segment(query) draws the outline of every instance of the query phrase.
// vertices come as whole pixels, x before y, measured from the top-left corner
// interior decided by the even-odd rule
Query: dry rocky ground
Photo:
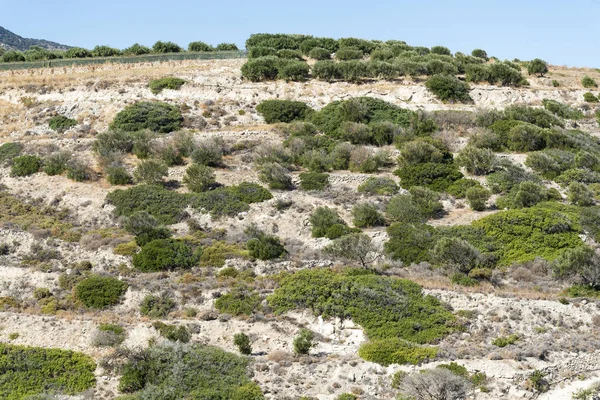
[[[150,339],[159,337],[150,320],[139,315],[139,303],[145,294],[169,290],[179,303],[197,309],[197,317],[186,317],[182,310],[171,313],[169,323],[187,325],[193,333],[192,341],[211,344],[236,353],[232,335],[240,331],[249,332],[253,345],[252,367],[255,381],[259,383],[268,399],[296,399],[303,395],[332,400],[342,393],[355,392],[363,399],[393,399],[397,395],[390,382],[395,371],[429,368],[451,360],[488,375],[487,394],[477,390],[471,397],[479,399],[514,399],[535,397],[526,387],[527,375],[538,368],[546,371],[553,386],[540,399],[570,399],[573,392],[597,381],[600,364],[600,303],[582,300],[563,305],[558,300],[560,288],[550,281],[543,291],[536,288],[546,277],[509,271],[499,278],[506,284],[499,287],[458,288],[425,267],[408,271],[395,265],[388,271],[412,279],[456,310],[465,310],[467,331],[453,334],[441,342],[440,361],[419,366],[382,366],[359,359],[356,351],[366,339],[361,329],[350,321],[324,320],[307,312],[281,315],[258,315],[243,319],[220,315],[215,310],[213,293],[227,290],[227,283],[206,279],[195,286],[180,272],[137,275],[130,270],[132,258],[113,254],[114,245],[128,240],[89,234],[74,244],[17,229],[0,221],[0,243],[11,244],[13,252],[0,258],[0,296],[10,296],[32,304],[21,312],[9,311],[0,313],[0,342],[83,351],[99,361],[112,350],[93,346],[95,327],[102,322],[120,322],[129,332],[124,345],[133,348],[146,347]],[[357,96],[376,97],[413,110],[501,108],[516,103],[539,105],[544,97],[578,105],[586,91],[578,83],[584,74],[599,78],[598,71],[555,68],[544,78],[530,77],[531,87],[519,89],[477,85],[471,93],[474,105],[446,105],[435,99],[419,81],[377,82],[360,85],[311,81],[304,83],[250,83],[241,79],[239,71],[243,60],[214,60],[18,71],[0,73],[0,143],[22,141],[29,150],[65,149],[88,161],[98,170],[90,147],[96,133],[104,132],[116,113],[126,105],[142,99],[158,99],[185,107],[186,126],[198,138],[218,136],[230,145],[244,141],[262,145],[282,142],[275,128],[266,125],[254,107],[263,100],[277,98],[303,101],[317,109],[332,101]],[[228,259],[225,265],[254,270],[258,276],[289,270],[332,264],[318,253],[329,240],[312,238],[308,218],[313,209],[323,204],[337,209],[346,221],[351,221],[350,210],[355,203],[365,199],[355,190],[369,175],[345,172],[331,174],[331,188],[325,193],[273,191],[274,199],[251,206],[250,212],[217,220],[194,212],[193,219],[205,229],[226,229],[226,237],[234,242],[251,221],[267,232],[279,235],[291,255],[282,262],[253,262],[242,259]],[[78,183],[61,176],[50,177],[42,173],[23,178],[10,177],[9,168],[0,168],[0,181],[11,194],[57,208],[69,208],[71,221],[89,231],[111,228],[118,231],[118,224],[104,198],[113,188],[104,180]],[[42,287],[59,292],[58,275],[71,272],[70,264],[89,259],[95,271],[110,271],[127,276],[131,283],[122,304],[103,312],[60,311],[54,315],[43,315],[32,301],[34,289]],[[258,182],[258,176],[241,152],[225,158],[226,168],[217,169],[217,181],[228,186],[244,181]],[[474,212],[461,201],[445,200],[446,216],[432,222],[436,225],[464,225],[495,211]],[[97,368],[98,386],[81,398],[109,399],[116,397],[119,376],[102,367]],[[291,339],[302,325],[317,333],[320,341],[309,357],[293,357]],[[22,261],[36,242],[59,251],[61,257],[42,266],[23,265]],[[167,90],[154,96],[146,86],[150,79],[173,75],[189,81],[178,91]],[[58,113],[76,119],[79,125],[61,135],[48,128],[47,120]],[[522,337],[517,346],[505,351],[490,344],[494,338],[515,333]],[[444,133],[456,151],[463,147],[470,132],[455,132],[450,126]],[[380,248],[387,237],[384,228],[366,230]],[[186,167],[171,167],[168,178],[180,182]],[[293,200],[292,208],[278,212],[273,204],[280,199]],[[579,127],[593,134],[600,134],[597,123]],[[180,235],[189,232],[186,223],[173,226]],[[561,81],[561,88],[551,87],[552,78]],[[379,175],[393,177],[390,169]],[[17,339],[8,339],[11,333],[18,333]],[[272,289],[265,283],[264,294]]]

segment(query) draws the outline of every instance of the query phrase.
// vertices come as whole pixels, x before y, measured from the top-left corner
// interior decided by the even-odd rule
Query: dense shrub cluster
[[[258,293],[252,289],[243,285],[238,285],[231,290],[230,292],[219,297],[215,302],[215,306],[220,312],[230,314],[235,316],[240,315],[250,315],[259,308],[261,301],[262,301]]]
[[[162,78],[153,80],[149,83],[149,88],[153,94],[157,94],[161,92],[165,89],[175,90],[179,90],[186,82],[186,81],[180,78],[171,77]]]
[[[246,245],[251,257],[263,260],[268,260],[281,257],[285,252],[285,248],[280,242],[279,237],[269,235],[252,226],[244,232],[250,237]]]
[[[167,317],[170,312],[175,308],[176,304],[168,295],[164,294],[159,296],[149,295],[145,296],[140,305],[140,313],[143,315],[148,316],[152,318],[163,318]]]
[[[469,94],[470,89],[468,85],[457,78],[449,75],[438,74],[433,76],[427,80],[425,86],[431,92],[439,99],[444,102],[472,103],[473,101]]]
[[[84,354],[66,350],[9,345],[1,343],[0,348],[0,365],[2,365],[2,379],[0,383],[0,397],[9,400],[17,400],[47,393],[50,387],[55,394],[76,395],[94,386],[96,382],[94,374],[96,365],[92,358]]]
[[[196,344],[173,344],[161,346],[152,346],[138,353],[132,354],[123,369],[123,375],[119,384],[119,390],[126,393],[133,393],[128,399],[162,398],[189,398],[223,400],[229,399],[238,400],[265,400],[259,387],[250,380],[247,375],[247,360],[217,348]]]
[[[312,237],[326,237],[330,239],[334,239],[349,233],[353,232],[339,216],[335,210],[327,207],[318,207],[310,217],[310,222],[312,226]]]
[[[281,122],[288,123],[297,120],[304,120],[313,110],[303,102],[286,100],[265,100],[258,105],[256,109],[263,117],[268,124]]]
[[[167,133],[179,130],[183,121],[183,118],[180,111],[177,107],[165,103],[157,102],[139,102],[128,106],[116,115],[110,126],[112,130],[128,132],[135,132],[144,130],[148,130],[159,133]]]
[[[97,275],[91,275],[78,283],[75,287],[74,291],[76,298],[82,302],[87,308],[103,309],[116,304],[120,301],[121,296],[125,293],[128,287],[127,283],[113,277]]]
[[[182,242],[174,239],[158,239],[149,242],[143,246],[140,252],[134,255],[133,260],[133,266],[137,269],[143,272],[154,272],[167,270],[171,270],[179,268],[190,268],[195,265],[198,261],[197,257],[189,246]]]
[[[434,297],[423,296],[421,287],[409,281],[379,276],[364,270],[346,270],[342,272],[335,272],[326,269],[302,270],[280,280],[280,287],[266,300],[279,313],[291,310],[308,309],[326,318],[330,317],[349,318],[361,325],[371,340],[385,340],[400,339],[417,343],[430,343],[452,331],[448,324],[455,318]],[[365,349],[360,356],[367,355],[371,361],[378,362],[387,365],[391,357],[400,358],[398,346],[387,346],[380,351]]]
[[[24,155],[22,156],[14,157],[12,160],[11,172],[11,176],[18,177],[28,176],[33,174],[39,172],[43,165],[42,160],[38,157],[34,155]]]
[[[76,125],[77,125],[77,121],[67,117],[61,115],[57,115],[59,116],[54,117],[49,120],[49,127],[53,130],[57,132],[62,133],[67,130]]]

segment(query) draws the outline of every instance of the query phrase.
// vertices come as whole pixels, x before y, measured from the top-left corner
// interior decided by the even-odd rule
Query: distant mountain
[[[19,50],[24,51],[28,49],[32,46],[38,46],[50,50],[66,50],[70,48],[69,46],[45,40],[24,38],[0,26],[0,46],[1,46],[8,50]]]

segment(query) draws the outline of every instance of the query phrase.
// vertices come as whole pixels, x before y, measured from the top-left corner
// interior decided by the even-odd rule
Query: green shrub
[[[317,345],[313,342],[314,338],[314,333],[308,329],[302,328],[297,336],[294,338],[293,343],[294,352],[297,354],[308,354],[311,348]]]
[[[248,57],[250,59],[254,59],[264,57],[276,56],[277,54],[277,49],[273,47],[259,46],[258,46],[250,49],[249,48]]]
[[[222,313],[230,314],[235,316],[242,315],[250,315],[260,307],[261,299],[258,293],[252,289],[248,288],[249,287],[239,285],[233,288],[230,292],[219,297],[215,302],[215,307]]]
[[[299,175],[301,181],[300,186],[302,190],[322,190],[326,188],[329,184],[329,175],[324,173],[314,172],[306,172]]]
[[[376,253],[377,249],[373,246],[371,238],[367,235],[362,233],[355,232],[344,234],[334,240],[322,249],[322,252],[335,258],[344,260],[350,263],[358,263],[362,267],[368,269],[370,264],[376,260]]]
[[[122,52],[118,49],[114,48],[104,45],[96,45],[93,50],[92,48],[92,53],[93,57],[109,57],[118,56],[122,54]]]
[[[249,336],[244,333],[238,333],[234,335],[234,343],[238,348],[241,354],[246,355],[250,355],[252,352],[252,348],[251,346]]]
[[[159,295],[161,296],[147,295],[145,296],[140,305],[140,313],[143,315],[148,316],[152,318],[163,318],[167,317],[170,312],[176,307],[176,303],[170,298],[165,294]]]
[[[336,211],[330,208],[326,207],[318,207],[311,216],[309,220],[312,226],[312,237],[324,237],[327,235],[327,231],[335,225],[339,225],[346,226],[345,222],[340,218]]]
[[[408,188],[415,186],[425,186],[431,189],[439,192],[443,192],[453,183],[463,177],[462,173],[458,170],[456,166],[452,164],[427,163],[404,167],[393,172],[400,178],[402,188]]]
[[[361,228],[381,226],[384,226],[386,222],[384,217],[377,209],[373,204],[367,203],[363,203],[361,204],[357,204],[352,208],[353,222],[354,226]]]
[[[66,171],[68,167],[71,156],[69,152],[64,151],[62,152],[53,153],[44,160],[44,165],[43,170],[48,176],[60,175]]]
[[[223,146],[221,142],[217,140],[206,140],[199,143],[197,148],[192,152],[191,156],[194,162],[200,165],[215,167],[222,166]]]
[[[363,58],[364,54],[360,49],[356,48],[348,47],[344,47],[346,48],[340,48],[335,54],[335,58],[338,60],[342,61],[355,60],[359,60]]]
[[[153,327],[158,330],[161,336],[173,342],[189,343],[191,336],[191,334],[186,327],[182,325],[178,326],[165,324],[158,321],[153,323]]]
[[[440,100],[444,102],[472,103],[473,101],[468,93],[470,89],[468,85],[457,78],[453,76],[444,75],[438,74],[440,75],[435,75],[428,79],[426,83],[426,88],[436,96]]]
[[[485,210],[487,201],[488,201],[491,195],[490,191],[480,186],[474,186],[466,189],[465,195],[468,201],[471,208],[475,211],[481,211]]]
[[[342,61],[337,64],[337,70],[339,75],[342,80],[349,82],[356,83],[361,82],[365,78],[369,77],[369,63],[367,62],[356,60],[352,60],[348,61]]]
[[[477,148],[472,146],[468,146],[460,152],[456,158],[457,164],[465,168],[467,172],[476,175],[486,175],[494,171],[497,161],[495,154],[492,150]]]
[[[547,189],[542,185],[532,182],[526,181],[520,183],[511,189],[511,190],[508,194],[497,201],[497,205],[502,208],[520,208],[531,207],[543,201],[547,201],[549,197]]]
[[[6,165],[11,164],[13,159],[20,155],[23,149],[23,144],[15,142],[4,143],[4,144],[0,145],[0,165]]]
[[[167,77],[159,79],[152,80],[149,84],[149,88],[153,94],[157,94],[161,92],[165,89],[175,90],[179,90],[186,82],[185,80],[179,78],[171,77]]]
[[[150,242],[143,246],[140,252],[134,255],[133,260],[133,266],[137,269],[143,272],[152,272],[176,269],[177,268],[190,268],[198,262],[192,251],[185,243],[172,239],[158,239]]]
[[[216,51],[237,51],[238,49],[237,45],[233,43],[219,43],[215,48]]]
[[[197,41],[189,43],[188,47],[188,51],[195,52],[208,52],[215,51],[215,48],[201,41]]]
[[[208,190],[216,184],[215,174],[213,169],[210,167],[198,164],[191,164],[186,170],[186,172],[183,178],[183,182],[191,192],[195,192],[199,193]]]
[[[143,55],[151,53],[151,49],[145,46],[136,43],[131,46],[127,48],[123,49],[123,51],[122,51],[124,55]]]
[[[358,352],[360,357],[366,360],[380,364],[384,366],[388,366],[392,364],[411,364],[416,365],[428,359],[434,359],[437,354],[437,348],[433,347],[425,347],[412,344],[404,340],[397,338],[388,338],[384,339],[374,340],[361,345]]]
[[[93,151],[100,156],[104,156],[113,153],[119,153],[124,154],[133,152],[134,142],[134,138],[129,133],[120,131],[108,131],[97,135],[95,140],[92,145]]]
[[[471,179],[465,179],[463,178],[456,181],[446,189],[447,193],[457,198],[466,198],[466,193],[469,188],[476,187],[481,187],[478,181]]]
[[[348,318],[361,325],[370,339],[381,339],[398,337],[419,343],[427,343],[445,335],[450,329],[445,325],[447,321],[452,321],[453,317],[435,298],[422,295],[421,287],[411,281],[380,276],[363,269],[349,269],[337,273],[327,269],[301,270],[280,280],[280,286],[267,300],[277,313],[293,310],[309,309],[325,318],[333,317]],[[403,307],[395,306],[404,303]]]
[[[291,61],[282,64],[278,69],[278,78],[283,79],[287,82],[293,81],[298,82],[302,82],[308,80],[309,74],[310,69],[307,63],[303,61]]]
[[[495,62],[489,66],[488,82],[491,84],[495,84],[499,82],[503,86],[519,86],[523,85],[527,83],[520,71],[520,69],[516,69],[512,67],[506,62]]]
[[[278,75],[278,58],[273,56],[265,56],[267,57],[251,58],[242,66],[241,71],[243,77],[253,82],[256,82],[276,79]]]
[[[481,58],[487,61],[489,58],[486,51],[481,49],[476,49],[472,51],[471,54],[474,57]]]
[[[49,120],[49,127],[53,130],[57,132],[62,133],[67,130],[77,125],[77,121],[67,117],[60,115],[54,117]]]
[[[595,82],[596,81],[587,75],[583,77],[581,82],[584,88],[597,88],[598,86],[599,85]]]
[[[506,346],[514,344],[519,338],[519,336],[515,334],[512,334],[506,337],[499,337],[493,340],[492,344],[498,347],[506,347]]]
[[[96,178],[96,176],[89,166],[87,162],[83,160],[77,159],[72,159],[67,166],[67,177],[72,180],[79,182],[89,181]]]
[[[442,46],[433,46],[430,50],[431,54],[445,55],[450,56],[452,55],[451,51],[446,47]]]
[[[19,156],[12,159],[11,171],[10,175],[14,177],[22,177],[31,175],[35,173],[39,172],[43,165],[42,160],[38,157],[34,155],[22,155],[24,156]]]
[[[78,283],[74,288],[76,297],[88,308],[103,309],[118,303],[121,297],[126,291],[128,287],[127,283],[121,281],[114,277],[95,275],[91,275]]]
[[[165,42],[161,41],[157,41],[153,46],[152,48],[152,52],[155,53],[178,53],[184,51],[180,46],[174,43],[169,41]]]
[[[263,260],[275,259],[281,257],[285,252],[285,248],[280,242],[279,238],[275,236],[270,236],[262,233],[255,237],[251,238],[247,243],[247,248],[251,257]]]
[[[313,111],[309,106],[302,102],[285,100],[265,100],[256,107],[257,111],[263,116],[266,122],[270,124],[280,122],[289,123],[296,120],[303,120]]]
[[[599,100],[593,93],[589,92],[585,93],[584,93],[583,97],[585,102],[592,103],[597,103]]]
[[[399,190],[398,186],[391,178],[370,177],[363,183],[359,185],[357,189],[359,193],[366,193],[370,195],[391,195],[396,194]]]
[[[338,400],[357,400],[358,398],[356,395],[348,393],[345,393],[340,395],[335,399]]]
[[[341,75],[338,66],[338,64],[330,60],[320,60],[315,63],[311,69],[311,73],[314,78],[322,80],[329,82],[336,80],[341,79]]]
[[[14,62],[22,62],[26,61],[25,57],[22,52],[12,50],[5,52],[2,56],[2,61],[5,62],[9,63]]]
[[[329,50],[319,47],[313,47],[308,54],[309,57],[318,61],[331,59],[331,53]]]
[[[259,171],[259,179],[268,185],[270,189],[285,190],[289,190],[293,189],[292,180],[288,170],[277,163],[266,163],[261,165]]]
[[[600,275],[598,271],[600,271],[600,256],[591,248],[586,246],[572,249],[568,249],[562,253],[559,257],[555,259],[552,265],[554,276],[559,279],[566,279],[574,277],[578,277],[583,284],[588,287],[595,290],[600,289]]]
[[[119,384],[119,391],[126,393],[134,393],[127,399],[138,400],[151,398],[170,399],[182,399],[190,396],[200,399],[265,400],[259,388],[247,376],[248,361],[244,358],[224,351],[218,348],[197,344],[183,344],[179,343],[160,346],[153,346],[131,355],[123,368],[123,375]]]
[[[266,189],[259,185],[255,183],[242,182],[239,185],[228,188],[233,193],[243,202],[249,204],[258,203],[269,200],[273,198],[272,194]]]
[[[586,207],[594,205],[594,193],[589,189],[587,185],[579,182],[573,182],[569,184],[568,191],[568,199],[570,203],[579,206]]]
[[[529,76],[534,74],[540,76],[540,77],[545,75],[544,74],[548,72],[548,66],[546,62],[540,59],[536,58],[528,63],[527,68]]]
[[[9,400],[19,400],[47,393],[50,387],[55,394],[75,395],[95,386],[96,380],[94,374],[96,365],[92,358],[82,353],[65,350],[0,344],[0,363],[3,367],[3,378],[0,384],[0,397]]]
[[[545,109],[549,111],[562,118],[567,119],[577,120],[583,118],[583,113],[564,104],[554,100],[548,99],[543,99],[542,103]]]
[[[561,86],[560,82],[556,80],[552,80],[552,86],[555,87],[559,87]]]
[[[78,47],[73,47],[69,49],[64,53],[64,57],[68,59],[73,58],[89,58],[93,57],[93,56],[92,52],[86,49]]]
[[[103,347],[116,346],[120,344],[124,341],[126,337],[126,333],[123,327],[119,325],[115,324],[107,323],[103,323],[98,326],[97,330],[94,335],[93,340],[94,346]]]
[[[427,220],[427,216],[422,213],[420,208],[413,200],[412,196],[404,194],[402,195],[397,195],[391,198],[386,208],[386,216],[391,222],[418,223],[424,222]]]
[[[440,265],[446,266],[466,274],[478,265],[480,255],[477,249],[465,240],[455,237],[444,237],[437,241],[437,242],[432,250],[432,259]]]
[[[108,182],[112,185],[128,185],[133,183],[133,178],[127,171],[124,167],[120,166],[115,166],[113,167],[108,167],[106,171],[107,173],[107,178]]]
[[[115,130],[121,130],[127,132],[134,132],[147,129],[154,132],[161,133],[167,133],[179,130],[183,121],[183,118],[180,111],[177,107],[161,102],[139,102],[128,106],[116,115],[113,121],[110,125],[110,129]]]
[[[162,162],[154,160],[147,160],[141,162],[136,168],[133,175],[135,182],[151,185],[162,185],[164,177],[168,176],[168,167]]]

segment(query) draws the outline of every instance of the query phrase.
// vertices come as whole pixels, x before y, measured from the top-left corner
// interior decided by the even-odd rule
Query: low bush
[[[598,85],[595,80],[590,77],[586,75],[586,76],[583,77],[581,82],[584,88],[597,88],[598,86]]]
[[[331,59],[331,53],[329,50],[319,47],[313,47],[308,54],[309,57],[318,61],[327,60]]]
[[[432,259],[439,265],[453,269],[465,274],[469,273],[474,268],[478,265],[480,256],[479,252],[473,245],[462,239],[455,237],[443,237],[438,240],[432,250]]]
[[[327,269],[313,269],[300,271],[285,277],[280,282],[280,286],[267,300],[277,313],[293,310],[309,309],[325,318],[333,317],[348,318],[361,325],[371,340],[396,338],[418,343],[427,343],[440,338],[452,330],[446,325],[455,318],[432,296],[423,296],[421,287],[409,281],[380,276],[363,269],[348,269],[337,273]],[[382,351],[375,361],[385,360],[388,352]],[[392,345],[394,352],[399,347]]]
[[[450,371],[442,368],[437,368],[429,370],[422,370],[417,373],[410,374],[403,379],[399,386],[401,398],[417,398],[425,400],[436,400],[467,399],[471,390],[471,386],[469,382],[466,378],[456,375]]]
[[[0,145],[0,165],[7,165],[11,164],[13,159],[20,155],[23,149],[23,144],[16,142],[3,143],[5,144]]]
[[[238,348],[241,354],[246,355],[250,355],[252,352],[252,348],[251,346],[249,336],[244,333],[238,333],[234,335],[234,343]]]
[[[155,53],[177,53],[185,51],[178,45],[174,43],[169,41],[165,42],[161,41],[157,41],[153,46],[152,48],[152,52]]]
[[[593,192],[589,189],[587,185],[579,182],[571,182],[568,187],[568,199],[571,204],[583,207],[588,207],[594,205],[595,201],[595,197]]]
[[[370,195],[392,195],[396,194],[399,190],[398,186],[392,179],[388,178],[370,177],[363,183],[359,185],[357,189],[359,193],[366,193]]]
[[[471,146],[468,146],[460,152],[456,158],[457,164],[465,168],[467,172],[476,175],[486,175],[494,171],[497,164],[497,159],[493,151],[489,149],[484,149]]]
[[[478,181],[471,179],[464,179],[464,178],[456,181],[446,189],[447,193],[457,198],[466,198],[466,193],[469,188],[476,187],[481,187]]]
[[[335,54],[335,58],[338,60],[342,61],[355,60],[359,60],[363,58],[364,54],[360,49],[356,48],[348,47],[344,47],[346,48],[340,48]]]
[[[293,343],[294,352],[301,355],[309,353],[310,349],[316,345],[313,341],[314,339],[314,333],[308,329],[302,328],[297,336],[294,338]]]
[[[191,154],[192,159],[196,164],[214,167],[218,167],[222,165],[223,149],[223,143],[216,139],[211,140],[206,140],[199,142],[197,146]]]
[[[599,102],[599,98],[594,95],[593,93],[589,92],[585,93],[584,92],[583,98],[585,102],[590,103],[595,103]]]
[[[268,124],[281,122],[288,123],[298,120],[303,120],[314,111],[311,108],[303,102],[286,100],[265,100],[256,107],[257,111],[261,114]]]
[[[147,295],[145,296],[140,305],[140,313],[143,315],[148,316],[152,318],[163,318],[167,317],[170,312],[176,307],[176,303],[169,297],[165,294],[159,295],[161,296]]]
[[[326,207],[318,207],[311,216],[309,220],[312,226],[312,237],[326,237],[329,230],[333,227],[337,225],[346,226],[345,222],[340,218],[336,211],[330,208]]]
[[[377,250],[373,244],[371,238],[366,234],[355,232],[351,232],[343,235],[335,239],[321,250],[323,253],[352,264],[359,264],[363,268],[368,269],[371,263],[375,261],[377,257]]]
[[[3,54],[2,55],[2,61],[7,63],[18,62],[22,62],[26,61],[25,57],[22,52],[12,50],[8,51]]]
[[[191,333],[186,327],[182,325],[178,326],[165,324],[158,321],[153,323],[153,327],[159,332],[161,336],[173,342],[189,343],[191,337]]]
[[[139,102],[128,106],[118,113],[110,125],[110,129],[128,132],[135,132],[143,130],[148,130],[159,133],[168,133],[179,130],[182,126],[183,118],[180,111],[177,107],[161,102]]]
[[[12,163],[10,175],[14,177],[22,177],[31,175],[35,173],[39,172],[43,165],[43,161],[38,157],[34,155],[25,155],[16,157],[12,158]]]
[[[53,153],[44,160],[44,165],[43,170],[48,176],[60,175],[66,171],[68,167],[72,155],[68,152],[65,151],[61,152]]]
[[[150,242],[143,246],[140,252],[134,255],[133,260],[133,266],[137,269],[143,272],[152,272],[168,270],[172,270],[178,268],[190,268],[198,262],[197,258],[193,253],[191,248],[184,243],[180,241],[172,239],[158,239]]]
[[[199,193],[208,190],[216,184],[215,174],[213,169],[210,167],[198,164],[191,164],[186,170],[186,172],[183,178],[183,182],[191,192]]]
[[[463,177],[463,176],[455,165],[451,164],[431,163],[423,163],[398,169],[393,173],[400,178],[401,186],[405,188],[409,188],[413,186],[424,186],[436,191],[441,192],[445,191],[449,186]]]
[[[99,325],[93,337],[92,341],[94,346],[103,347],[110,347],[120,345],[124,341],[126,337],[126,333],[123,327],[119,325],[115,324],[108,323],[104,323]]]
[[[11,345],[0,343],[0,363],[3,367],[2,373],[3,378],[0,384],[0,397],[9,400],[17,400],[46,394],[51,387],[53,394],[75,395],[85,391],[95,386],[96,381],[94,373],[96,365],[92,358],[82,353],[65,350]]]
[[[215,307],[222,313],[230,314],[235,316],[242,315],[250,315],[260,308],[261,299],[258,293],[252,289],[242,285],[238,285],[231,290],[230,292],[219,297],[215,302]]]
[[[369,203],[364,203],[360,204],[356,204],[352,209],[353,221],[354,226],[360,228],[364,228],[380,226],[384,226],[386,223],[384,216],[380,213],[374,205]]]
[[[428,90],[432,93],[440,100],[444,102],[472,103],[473,101],[469,94],[470,89],[468,85],[457,78],[453,76],[439,74],[433,76],[427,80],[425,85]]]
[[[148,47],[136,43],[131,46],[127,48],[123,49],[123,51],[122,51],[124,55],[143,55],[151,53],[151,49]]]
[[[551,112],[561,118],[568,119],[577,120],[583,118],[583,114],[582,112],[557,101],[549,99],[543,99],[542,103],[545,109]]]
[[[92,48],[92,53],[93,57],[112,57],[122,55],[122,52],[118,49],[114,48],[104,45],[96,45],[93,50]]]
[[[539,59],[536,58],[528,63],[527,68],[529,76],[534,74],[537,75],[541,77],[548,72],[548,67],[547,63],[543,60]]]
[[[303,190],[309,191],[312,190],[322,190],[329,186],[329,175],[324,173],[316,172],[306,172],[299,175],[300,181],[301,179],[300,188]]]
[[[278,75],[278,58],[273,56],[265,56],[267,57],[251,58],[242,66],[241,71],[243,77],[253,82],[256,82],[276,79]]]
[[[492,344],[498,347],[505,347],[512,344],[516,343],[519,338],[519,336],[515,334],[512,334],[506,337],[499,337],[493,340]]]
[[[478,186],[474,186],[466,189],[465,195],[469,203],[469,206],[475,211],[481,211],[485,210],[487,202],[491,196],[491,192],[485,188]]]
[[[60,115],[54,117],[49,120],[49,127],[53,130],[59,133],[62,133],[71,128],[77,125],[77,121],[73,119]]]
[[[270,189],[285,190],[289,190],[293,189],[293,185],[291,176],[288,170],[277,163],[265,163],[259,167],[259,179],[263,182],[267,184]]]
[[[287,60],[289,61],[282,64],[278,67],[278,78],[286,81],[287,82],[293,81],[298,82],[302,82],[308,80],[309,74],[310,69],[307,63],[303,61],[297,61]]]
[[[120,301],[121,296],[127,291],[128,284],[116,278],[108,276],[91,275],[78,283],[74,289],[75,296],[79,300],[88,308],[103,309],[116,304]]]
[[[487,61],[489,58],[486,51],[481,49],[476,49],[472,51],[471,54],[474,57],[481,58]]]
[[[163,184],[163,178],[168,176],[168,168],[163,162],[154,160],[145,160],[140,163],[136,168],[133,174],[133,177],[136,182],[149,185],[159,185]]]
[[[414,365],[419,364],[428,359],[434,359],[437,354],[437,348],[433,347],[429,347],[419,346],[398,338],[389,338],[385,339],[374,340],[361,345],[358,351],[359,356],[365,360],[377,363],[386,366],[393,364],[412,364]]]
[[[119,384],[119,391],[126,393],[133,393],[126,399],[137,400],[152,398],[169,399],[180,399],[192,396],[193,398],[202,399],[265,400],[259,387],[251,381],[247,374],[248,364],[246,359],[224,351],[218,348],[197,344],[183,344],[179,343],[160,346],[152,346],[137,353],[133,353],[123,368],[123,374]]]
[[[157,94],[161,92],[165,89],[175,90],[179,90],[186,82],[185,80],[179,78],[171,77],[167,77],[159,79],[152,80],[149,84],[149,88],[153,94]]]
[[[262,260],[267,260],[279,258],[286,252],[278,237],[267,235],[261,232],[259,235],[257,235],[249,240],[246,245],[251,257]]]
[[[320,60],[315,63],[312,68],[311,73],[314,78],[330,82],[334,81],[341,78],[340,72],[338,68],[338,64],[330,60]]]
[[[197,41],[189,43],[188,47],[188,51],[195,52],[208,52],[215,51],[215,48],[201,41]]]
[[[73,47],[69,49],[64,53],[64,57],[68,59],[73,58],[89,58],[93,57],[93,56],[92,52],[86,49],[78,47]]]
[[[133,183],[133,178],[127,171],[124,167],[120,166],[116,166],[112,167],[108,167],[106,171],[107,177],[108,182],[112,185],[128,185]]]
[[[237,51],[238,49],[237,45],[233,43],[219,43],[215,48],[216,51]]]

